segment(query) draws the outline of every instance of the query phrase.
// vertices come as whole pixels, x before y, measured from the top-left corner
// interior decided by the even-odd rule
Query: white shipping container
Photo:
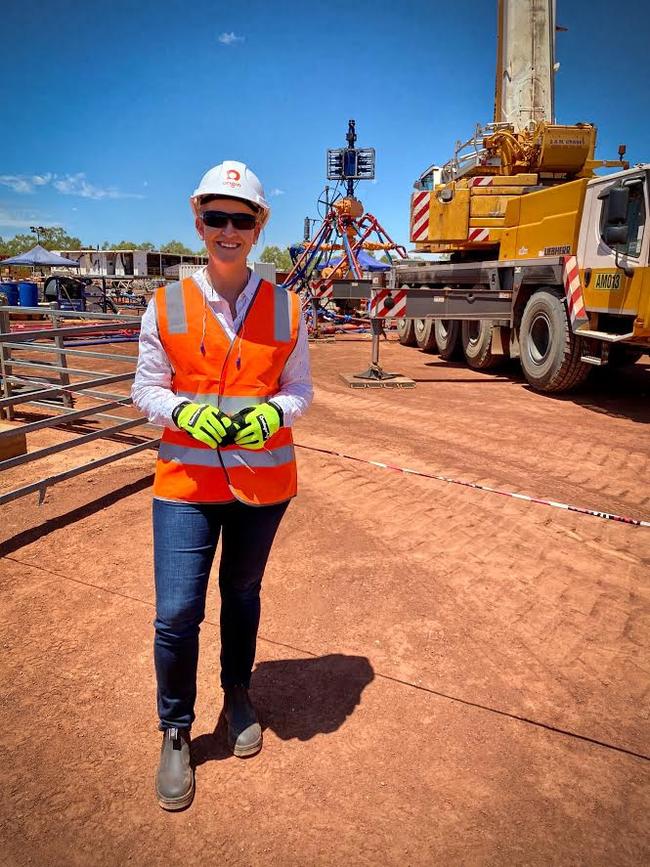
[[[274,284],[276,283],[276,265],[271,263],[254,262],[253,269],[254,273],[260,276],[260,278]]]

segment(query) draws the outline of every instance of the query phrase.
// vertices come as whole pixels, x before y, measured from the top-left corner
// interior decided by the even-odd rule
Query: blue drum
[[[19,305],[25,307],[38,307],[38,287],[36,283],[25,281],[18,282]]]
[[[10,306],[16,306],[19,302],[19,291],[17,282],[5,282],[0,284],[0,292],[6,295]]]

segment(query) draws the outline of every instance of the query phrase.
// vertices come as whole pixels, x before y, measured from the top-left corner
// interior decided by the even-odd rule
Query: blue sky
[[[98,2],[73,0],[4,1],[2,19],[3,132],[0,136],[0,236],[27,231],[30,224],[61,225],[90,245],[125,239],[163,243],[173,238],[198,247],[187,199],[205,170],[225,158],[246,161],[261,178],[272,201],[273,215],[261,243],[285,245],[301,236],[304,215],[316,216],[315,200],[325,184],[325,149],[343,146],[348,118],[357,119],[358,145],[377,149],[377,180],[359,185],[359,196],[398,241],[407,242],[409,197],[414,179],[429,165],[450,158],[455,140],[469,136],[476,122],[492,120],[497,0],[469,0],[461,4],[413,0],[387,4],[367,0],[318,2],[223,2],[160,0]],[[559,122],[593,121],[599,126],[598,156],[615,158],[618,142],[626,142],[631,162],[650,161],[650,11],[600,0],[558,0],[557,22],[570,29],[557,37],[556,111]]]

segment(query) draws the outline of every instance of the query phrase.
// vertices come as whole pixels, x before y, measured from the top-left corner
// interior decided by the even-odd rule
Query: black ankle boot
[[[262,731],[254,708],[250,700],[247,689],[243,684],[225,688],[224,711],[228,725],[228,741],[234,755],[238,757],[246,757],[251,756],[259,752],[262,746]]]
[[[183,809],[191,803],[194,795],[194,775],[190,759],[190,734],[188,729],[171,728],[164,731],[159,765],[156,777],[156,792],[160,806],[164,809],[170,811]]]

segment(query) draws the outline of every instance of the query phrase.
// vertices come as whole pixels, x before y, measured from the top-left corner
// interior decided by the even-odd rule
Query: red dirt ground
[[[202,638],[195,742],[197,793],[192,808],[174,816],[158,809],[152,783],[159,752],[151,646],[154,596],[151,575],[150,484],[155,454],[148,451],[50,489],[41,507],[32,496],[2,507],[0,692],[4,724],[0,747],[4,791],[0,808],[0,864],[7,865],[390,865],[638,865],[650,863],[649,591],[650,531],[299,449],[300,492],[282,526],[266,572],[261,631],[252,691],[265,728],[264,751],[246,762],[229,756],[217,722],[221,701],[218,685],[218,597],[212,584]],[[645,520],[650,519],[650,358],[619,374],[600,374],[579,395],[554,398],[533,393],[519,378],[480,374],[390,342],[382,344],[382,364],[418,380],[413,390],[350,390],[337,377],[368,366],[369,341],[348,338],[312,347],[316,395],[313,409],[296,427],[296,442]],[[82,462],[79,453],[49,459],[47,473]],[[86,457],[109,453],[116,444],[99,441],[80,449]],[[28,480],[25,470],[6,474],[3,491]],[[35,434],[31,446],[66,438],[61,431]]]

